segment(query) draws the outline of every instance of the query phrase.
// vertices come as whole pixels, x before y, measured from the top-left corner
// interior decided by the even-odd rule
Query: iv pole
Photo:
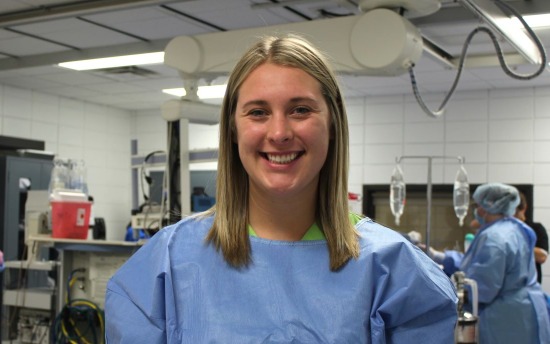
[[[430,245],[431,218],[432,198],[432,165],[433,159],[457,159],[460,164],[464,164],[465,160],[464,156],[401,156],[396,158],[396,163],[399,164],[402,160],[407,159],[427,159],[428,163],[427,182],[427,199],[426,238],[426,246],[425,250],[428,252]]]

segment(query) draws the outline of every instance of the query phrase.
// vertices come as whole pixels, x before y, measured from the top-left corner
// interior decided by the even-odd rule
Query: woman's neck
[[[257,236],[262,238],[274,240],[296,241],[300,240],[315,221],[316,199],[316,192],[300,197],[275,197],[252,191],[249,193],[249,221]]]

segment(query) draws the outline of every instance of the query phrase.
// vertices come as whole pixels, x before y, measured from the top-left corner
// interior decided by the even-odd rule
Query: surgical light
[[[164,62],[164,52],[154,52],[152,53],[148,53],[102,58],[83,60],[59,63],[58,66],[79,71],[86,70],[103,69],[127,66],[145,65],[154,64],[160,64]]]

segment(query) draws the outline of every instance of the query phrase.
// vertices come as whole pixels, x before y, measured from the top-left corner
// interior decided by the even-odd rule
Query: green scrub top
[[[315,222],[306,232],[300,241],[303,241],[324,240],[325,238],[324,234],[317,224]],[[349,213],[350,219],[354,225],[358,223],[362,218],[360,215],[353,213]],[[248,231],[250,236],[258,237],[253,229],[249,224],[248,227]]]

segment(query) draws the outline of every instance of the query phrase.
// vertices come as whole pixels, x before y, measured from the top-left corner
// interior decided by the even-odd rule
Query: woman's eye
[[[311,109],[307,107],[301,106],[300,107],[296,107],[293,112],[298,115],[305,115],[311,112]]]
[[[248,113],[250,116],[257,117],[265,115],[267,113],[263,110],[259,109],[255,109],[248,112]]]

